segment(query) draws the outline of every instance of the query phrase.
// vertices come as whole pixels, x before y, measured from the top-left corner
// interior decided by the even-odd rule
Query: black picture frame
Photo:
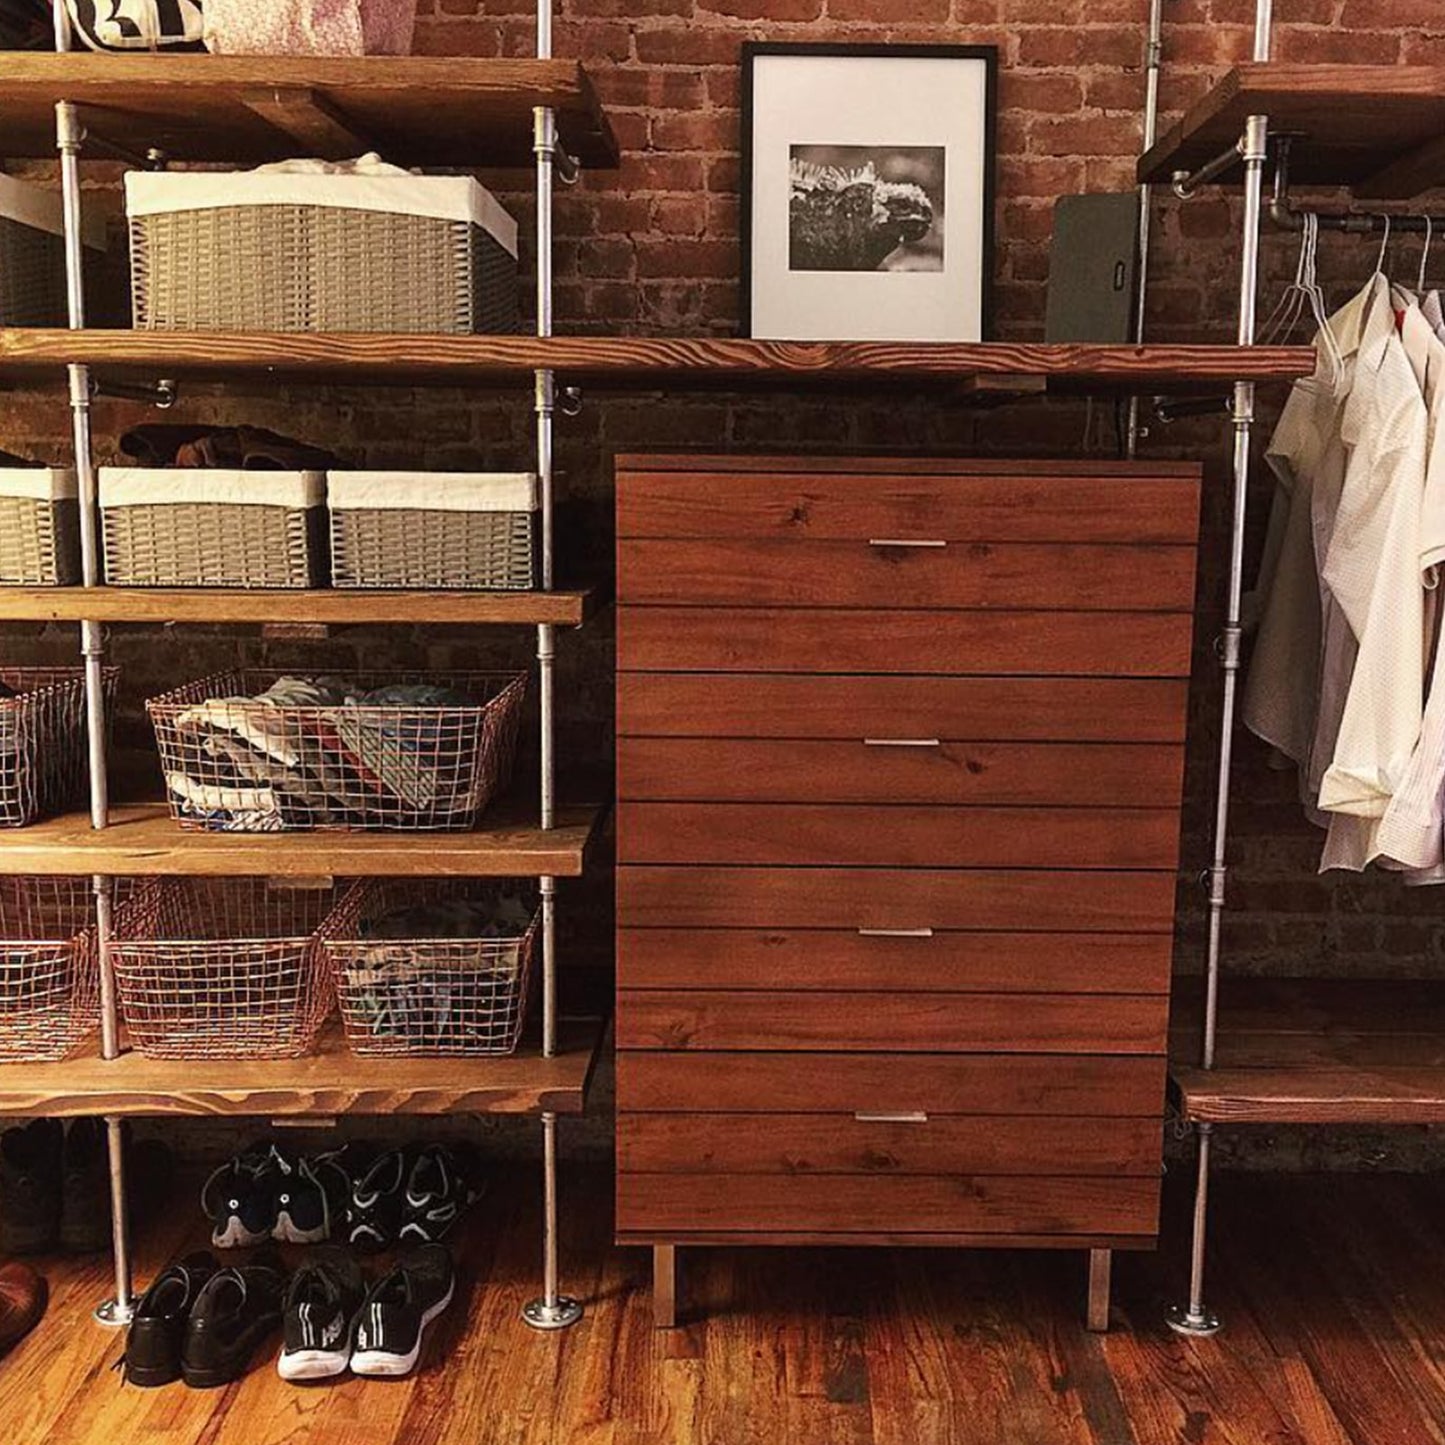
[[[741,48],[740,249],[740,335],[752,336],[754,211],[753,188],[753,152],[755,136],[755,112],[754,61],[762,56],[853,58],[928,58],[983,62],[985,69],[985,98],[980,297],[981,340],[994,340],[995,311],[997,118],[999,48],[989,45],[852,43],[840,42],[748,42]]]

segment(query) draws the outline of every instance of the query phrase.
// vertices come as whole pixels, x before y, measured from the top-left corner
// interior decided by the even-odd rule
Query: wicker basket
[[[443,687],[470,700],[462,704],[426,705],[389,694],[374,703],[294,703],[294,679],[287,695],[262,701],[256,696],[279,682],[275,674],[235,672],[211,676],[148,702],[173,816],[187,828],[244,832],[340,829],[462,831],[473,828],[495,794],[509,783],[526,685],[526,674],[431,676],[349,676],[325,680],[359,698],[382,688]]]
[[[343,588],[384,588],[526,590],[537,585],[537,478],[531,473],[491,474],[384,472],[331,472],[327,478],[333,585]]]
[[[88,762],[85,704],[84,671],[76,668],[34,667],[0,668],[0,681],[15,694],[0,699],[0,826],[19,827],[80,804],[85,796]],[[105,670],[106,694],[112,697],[118,676],[117,669]]]
[[[57,1061],[70,1055],[99,1025],[99,962],[90,879],[79,878],[0,877],[0,1059],[11,1061]]]
[[[467,880],[409,880],[358,883],[340,904],[323,932],[322,948],[330,966],[349,1045],[354,1053],[429,1057],[506,1055],[516,1051],[527,1011],[540,913],[530,901],[527,920],[501,929],[497,937],[442,937],[438,926],[414,915],[441,905],[470,905],[489,912],[500,897],[498,886]],[[389,916],[395,926],[376,933],[376,924]],[[406,936],[413,926],[419,936]]]
[[[147,880],[118,917],[110,952],[122,1013],[132,1045],[149,1058],[293,1058],[310,1051],[332,1005],[331,985],[316,937],[335,901],[334,889],[288,888],[266,879],[166,879]]]
[[[79,518],[76,477],[74,471],[48,468],[0,468],[0,586],[60,586],[77,584],[81,578]]]
[[[58,194],[0,173],[0,326],[29,327],[58,327],[67,325],[68,313],[62,201]],[[103,224],[88,215],[84,238],[87,248],[104,249]]]
[[[201,586],[259,589],[302,589],[325,584],[324,473],[193,469],[101,468],[99,485],[106,581],[115,586]]]
[[[131,173],[126,182],[131,249],[134,325],[141,329],[201,329],[317,332],[514,333],[519,316],[516,225],[489,193],[469,178],[250,173]]]

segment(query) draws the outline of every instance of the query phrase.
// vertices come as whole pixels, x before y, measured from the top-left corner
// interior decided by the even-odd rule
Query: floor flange
[[[583,1316],[583,1307],[576,1299],[560,1294],[551,1306],[541,1297],[528,1302],[522,1309],[522,1317],[526,1324],[537,1330],[552,1331],[567,1328],[577,1323]]]
[[[116,1329],[129,1327],[134,1315],[134,1302],[122,1306],[116,1299],[108,1299],[94,1309],[93,1316],[98,1323],[107,1328]]]
[[[1172,1306],[1166,1312],[1166,1322],[1172,1331],[1183,1336],[1204,1338],[1215,1335],[1222,1327],[1222,1322],[1215,1313],[1201,1306],[1197,1311],[1185,1306]]]

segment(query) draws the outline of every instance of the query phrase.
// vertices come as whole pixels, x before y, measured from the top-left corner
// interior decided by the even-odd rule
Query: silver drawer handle
[[[936,748],[941,746],[941,739],[935,738],[886,738],[866,737],[862,740],[865,746],[874,747],[929,748]]]
[[[906,938],[932,938],[935,930],[931,927],[909,928],[872,928],[858,927],[857,934],[861,937]]]
[[[939,539],[902,538],[869,538],[869,546],[879,548],[926,548],[941,549],[948,547],[948,541]]]
[[[854,1112],[854,1118],[858,1123],[928,1123],[929,1115],[921,1110],[910,1112]]]

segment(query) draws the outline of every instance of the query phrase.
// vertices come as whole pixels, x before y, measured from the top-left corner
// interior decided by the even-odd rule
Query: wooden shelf
[[[67,363],[85,362],[106,376],[215,380],[290,377],[314,382],[465,385],[482,382],[532,386],[532,373],[540,367],[605,387],[720,382],[826,383],[939,382],[957,385],[980,375],[1037,376],[1113,386],[1132,384],[1156,388],[1240,379],[1291,380],[1313,373],[1316,357],[1310,346],[1130,346],[981,343],[793,343],[711,338],[565,337],[117,331],[0,328],[0,381],[61,384]]]
[[[557,111],[560,138],[568,151],[589,168],[616,166],[619,149],[585,70],[576,61],[434,57],[311,58],[266,56],[33,54],[11,53],[0,70],[0,154],[9,158],[55,156],[55,103],[67,99],[83,107],[92,156],[106,156],[106,141],[132,155],[158,146],[174,160],[260,163],[306,154],[340,160],[374,149],[401,166],[480,166],[533,164],[533,109],[545,105]]]
[[[1137,171],[1141,182],[1167,182],[1177,170],[1191,171],[1237,142],[1249,114],[1266,114],[1271,136],[1287,133],[1295,137],[1290,152],[1290,178],[1297,183],[1352,186],[1361,197],[1404,201],[1445,181],[1445,67],[1249,63],[1234,68],[1141,158]]]
[[[0,875],[219,876],[337,876],[576,877],[582,874],[585,849],[602,811],[594,806],[559,809],[557,827],[545,831],[519,809],[503,805],[488,814],[480,831],[465,833],[350,832],[226,833],[182,830],[161,803],[114,807],[108,828],[92,830],[88,816],[72,815],[0,833]]]
[[[1200,981],[1182,983],[1172,1034],[1172,1077],[1184,1117],[1190,1121],[1215,1123],[1412,1124],[1445,1122],[1445,983],[1226,979],[1223,983],[1215,1069],[1198,1069]]]
[[[493,592],[201,589],[0,587],[0,620],[71,622],[90,620],[104,622],[234,624],[298,623],[336,625],[415,623],[446,625],[481,625],[494,624],[579,626],[596,611],[601,593],[593,588],[547,592]]]
[[[534,1047],[509,1057],[473,1059],[425,1059],[369,1057],[349,1053],[339,1029],[324,1035],[317,1055],[291,1060],[159,1061],[132,1051],[108,1061],[92,1055],[54,1064],[0,1063],[0,1116],[141,1116],[330,1117],[340,1115],[419,1115],[551,1112],[573,1114],[582,1112],[603,1028],[598,1020],[564,1020],[559,1029],[559,1052],[552,1059],[542,1059]]]

